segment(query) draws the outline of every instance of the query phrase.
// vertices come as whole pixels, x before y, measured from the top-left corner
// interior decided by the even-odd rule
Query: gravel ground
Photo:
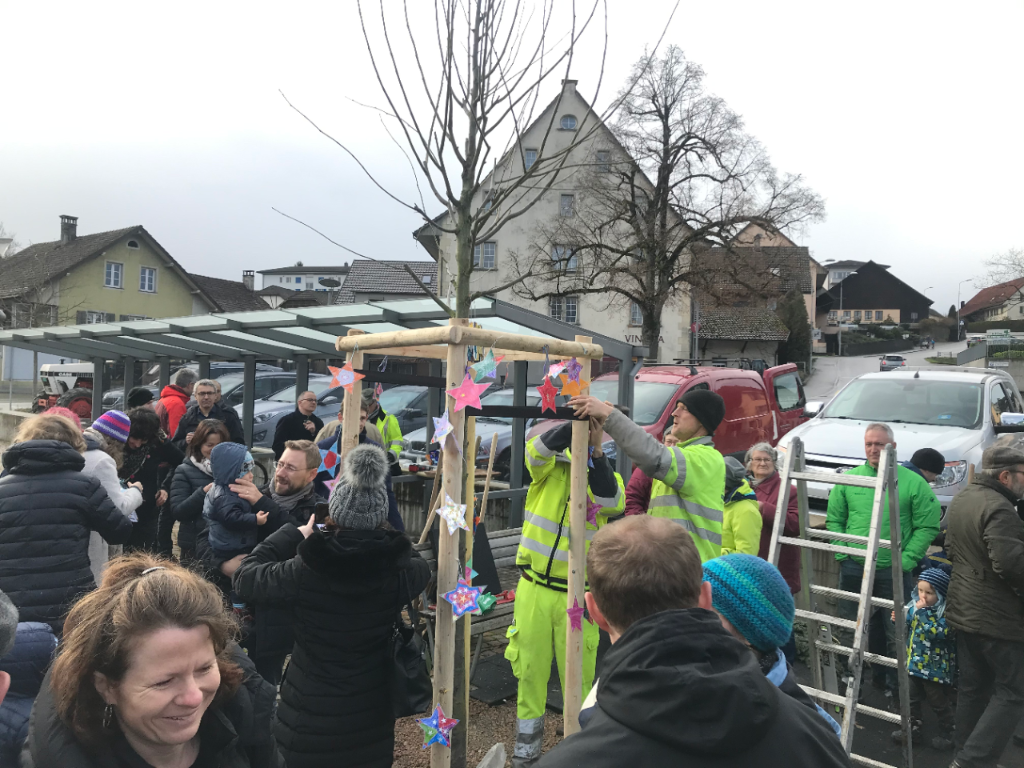
[[[510,765],[514,742],[516,715],[516,703],[514,698],[494,707],[471,699],[467,767],[474,768],[497,741],[504,741],[508,761],[505,765]],[[422,748],[422,732],[414,717],[396,720],[394,768],[424,768],[429,765],[429,751]],[[556,735],[556,728],[560,726],[562,721],[561,715],[550,711],[546,714],[544,752],[554,746],[563,737]]]

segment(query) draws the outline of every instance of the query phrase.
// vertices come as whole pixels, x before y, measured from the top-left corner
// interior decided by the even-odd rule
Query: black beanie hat
[[[150,388],[138,386],[133,388],[127,393],[126,404],[127,409],[141,406],[151,402],[154,398]]]
[[[725,412],[724,402],[721,396],[708,390],[700,389],[690,389],[679,399],[687,409],[704,427],[709,435],[712,435],[724,418]]]
[[[911,463],[918,468],[936,474],[942,474],[945,468],[945,460],[943,455],[936,450],[931,448],[922,448],[914,453],[911,459]]]

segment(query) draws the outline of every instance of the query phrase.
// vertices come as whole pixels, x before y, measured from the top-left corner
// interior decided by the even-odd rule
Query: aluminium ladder
[[[890,443],[881,454],[877,478],[829,472],[807,471],[803,442],[796,437],[789,447],[781,472],[780,493],[770,543],[768,560],[777,567],[781,545],[798,546],[801,552],[801,588],[796,616],[807,623],[814,687],[802,686],[807,693],[822,703],[843,707],[841,743],[853,762],[877,768],[893,768],[887,764],[852,752],[856,715],[862,713],[900,726],[903,732],[903,768],[913,768],[907,654],[906,624],[903,618],[903,604],[872,596],[878,548],[885,547],[892,551],[893,593],[903,595],[902,549],[895,451]],[[875,489],[868,536],[835,533],[809,527],[807,482]],[[811,550],[846,554],[865,558],[863,577],[859,594],[814,584]],[[900,715],[858,703],[864,661],[896,669],[899,685]],[[867,652],[871,608],[896,612],[896,659]],[[817,595],[835,598],[844,598],[857,603],[857,618],[853,621],[818,612]],[[796,487],[800,524],[800,538],[783,535],[783,527],[793,481]],[[848,656],[851,679],[844,696],[839,695],[834,662],[837,654]],[[852,647],[846,647],[833,640],[832,625],[853,630]],[[890,540],[880,539],[880,529],[887,492],[889,502]],[[865,544],[866,550],[843,546],[849,543]]]

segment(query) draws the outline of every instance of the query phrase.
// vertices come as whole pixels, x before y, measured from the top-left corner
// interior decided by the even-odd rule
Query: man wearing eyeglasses
[[[956,631],[959,686],[955,728],[956,754],[952,766],[995,766],[1024,712],[1024,528],[1015,503],[1024,496],[1024,453],[1014,439],[1019,435],[1005,435],[982,453],[982,467],[970,484],[955,496],[948,509],[947,548],[954,566],[947,597],[946,620]]]
[[[187,453],[187,447],[198,424],[206,418],[220,420],[228,430],[232,442],[245,444],[244,432],[239,417],[233,408],[221,405],[218,401],[218,386],[214,380],[203,379],[195,383],[193,394],[197,402],[190,406],[179,422],[172,440],[182,453]]]
[[[317,406],[317,396],[311,391],[306,391],[299,394],[295,411],[280,419],[276,428],[272,447],[276,459],[280,460],[287,441],[294,440],[307,440],[312,441],[324,425],[322,421],[314,412]]]
[[[941,506],[927,481],[919,473],[897,464],[897,478],[902,546],[903,594],[895,597],[896,605],[905,605],[915,584],[912,573],[939,533]],[[868,536],[875,493],[874,488],[837,485],[829,493],[826,529],[838,533]],[[892,429],[886,424],[874,423],[867,426],[864,439],[866,462],[845,474],[876,478],[882,453],[888,444],[896,445]],[[894,600],[891,551],[887,548],[878,548],[873,596]],[[859,593],[863,577],[864,559],[841,554],[835,556],[840,563],[839,590]],[[882,622],[887,648],[881,648],[879,643],[869,643],[869,650],[895,657],[895,627],[887,611],[874,611],[873,622]],[[891,708],[895,709],[898,693],[896,671],[877,665],[873,671],[875,687],[884,687]],[[856,620],[857,602],[840,599],[837,607],[841,618]],[[887,496],[880,524],[880,538],[888,539],[890,528]],[[853,630],[841,628],[838,633],[843,645],[852,645]],[[836,541],[843,546],[864,549],[866,545]]]

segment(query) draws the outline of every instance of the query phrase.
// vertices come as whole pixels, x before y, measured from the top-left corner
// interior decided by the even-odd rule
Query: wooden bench
[[[470,671],[470,680],[474,675],[481,652],[484,633],[495,630],[504,629],[512,625],[514,614],[514,601],[496,604],[492,610],[481,616],[473,616],[470,635],[477,639]],[[487,535],[495,565],[496,570],[515,569],[515,561],[523,528],[496,531]],[[436,617],[435,611],[429,607],[429,602],[425,592],[422,596],[423,609],[420,614],[425,618],[428,640],[428,651],[432,662],[434,651],[434,624]],[[422,544],[414,543],[413,547],[429,565],[432,575],[436,581],[437,562],[430,543],[426,541]],[[514,585],[505,585],[507,589],[514,589]]]

